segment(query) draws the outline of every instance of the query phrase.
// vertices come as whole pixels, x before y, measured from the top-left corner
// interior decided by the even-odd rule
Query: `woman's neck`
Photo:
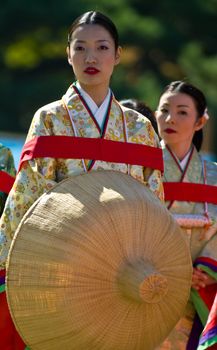
[[[92,99],[96,104],[99,107],[102,103],[106,97],[108,93],[109,89],[110,88],[106,85],[105,87],[102,87],[102,85],[98,86],[98,85],[93,86],[85,85],[79,82],[80,85],[82,89],[86,90],[85,91]]]
[[[167,146],[172,152],[179,160],[180,161],[182,161],[191,149],[192,145],[193,144],[188,145],[178,144],[174,145],[174,144],[172,145],[167,145]]]

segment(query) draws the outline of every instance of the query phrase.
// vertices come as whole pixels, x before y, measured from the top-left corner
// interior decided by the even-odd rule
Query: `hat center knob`
[[[138,302],[157,303],[167,294],[168,290],[168,283],[167,278],[158,271],[148,259],[142,259],[135,262],[127,262],[122,265],[119,271],[117,279],[119,289],[122,295],[127,298]]]

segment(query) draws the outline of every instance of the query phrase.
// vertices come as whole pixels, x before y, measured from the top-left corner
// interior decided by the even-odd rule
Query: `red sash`
[[[15,178],[6,172],[4,171],[0,171],[0,191],[8,194],[10,191],[12,187],[15,180]]]
[[[142,166],[163,171],[163,164],[162,149],[145,145],[123,142],[113,141],[100,138],[90,138],[67,136],[40,136],[34,138],[25,144],[21,156],[18,172],[22,166],[23,162],[36,158],[47,157],[68,159],[82,159],[97,160],[116,163],[123,163]]]
[[[171,201],[178,200],[176,201],[198,202],[205,202],[215,204],[217,204],[217,186],[208,185],[204,184],[193,183],[179,182],[164,182],[164,186],[165,198],[166,201]]]

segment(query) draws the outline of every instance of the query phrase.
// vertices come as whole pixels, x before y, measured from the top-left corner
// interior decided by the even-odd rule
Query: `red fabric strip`
[[[0,348],[3,350],[23,350],[25,349],[25,345],[21,338],[17,332],[14,325],[11,317],[9,311],[6,297],[6,293],[4,292],[5,293],[0,293],[0,311],[1,309],[0,316],[0,335],[1,333],[0,342]]]
[[[211,310],[216,294],[217,290],[217,284],[215,283],[216,284],[208,285],[204,288],[200,288],[198,291],[199,294],[201,298],[204,302],[209,310]]]
[[[6,273],[5,269],[1,269],[3,270],[0,270],[0,277],[5,277]]]
[[[216,266],[217,268],[217,261],[211,258],[207,257],[199,257],[195,260],[194,264],[197,264],[206,263],[210,265]]]
[[[176,201],[198,202],[205,202],[210,203],[217,204],[217,186],[208,185],[204,184],[193,183],[179,182],[164,182],[164,186],[165,198],[166,201],[171,201],[178,200]]]
[[[116,163],[124,163],[134,165],[139,165],[163,171],[163,164],[162,149],[145,145],[130,143],[113,141],[99,138],[89,138],[66,136],[40,136],[34,138],[24,145],[19,166],[19,171],[23,163],[34,158],[48,157],[55,158],[62,158],[98,160]]]
[[[12,187],[15,180],[15,178],[6,172],[4,171],[0,171],[0,191],[8,194],[10,191]]]

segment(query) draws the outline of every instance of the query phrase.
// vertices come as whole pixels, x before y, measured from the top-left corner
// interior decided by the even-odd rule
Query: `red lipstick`
[[[89,67],[85,69],[84,72],[88,74],[93,75],[99,73],[99,70],[94,67]]]
[[[177,132],[173,129],[169,128],[168,128],[163,131],[169,134],[175,133]]]

